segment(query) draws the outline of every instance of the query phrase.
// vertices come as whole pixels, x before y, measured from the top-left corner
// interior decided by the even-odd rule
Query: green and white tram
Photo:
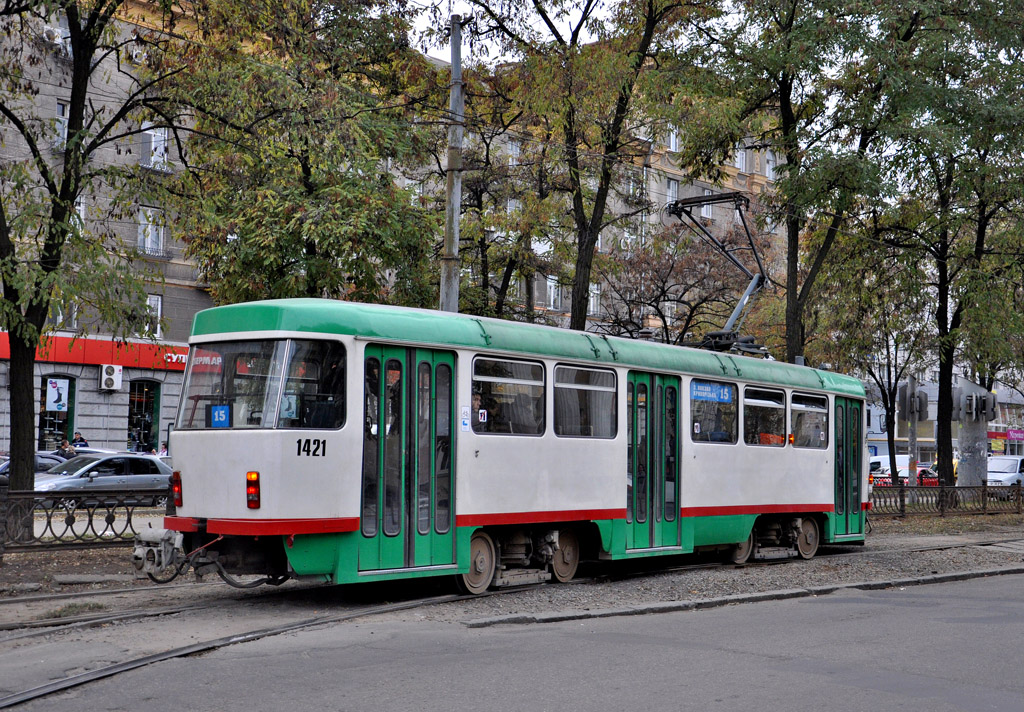
[[[279,300],[218,307],[197,314],[177,421],[171,437],[176,512],[137,542],[136,565],[159,580],[171,570],[217,571],[231,583],[238,574],[263,574],[270,583],[293,577],[341,583],[451,574],[470,593],[515,583],[572,578],[581,557],[614,560],[721,549],[736,561],[782,555],[814,556],[819,543],[863,543],[867,503],[863,387],[855,378],[772,361],[442,312],[322,300]]]

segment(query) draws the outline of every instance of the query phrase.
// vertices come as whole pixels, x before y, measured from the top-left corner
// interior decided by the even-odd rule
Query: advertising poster
[[[47,383],[45,406],[47,411],[67,412],[68,408],[69,380],[50,378]]]

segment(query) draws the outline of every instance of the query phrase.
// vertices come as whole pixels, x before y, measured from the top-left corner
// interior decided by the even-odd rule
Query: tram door
[[[359,550],[359,570],[371,571],[454,564],[452,494],[454,490],[453,394],[454,355],[449,352],[371,345],[365,349],[361,502],[361,538]]]
[[[836,536],[863,533],[863,518],[861,506],[861,474],[863,451],[861,427],[862,427],[862,402],[836,396],[834,421],[836,450],[835,465],[835,516]]]
[[[642,549],[680,545],[678,482],[679,478],[679,449],[678,426],[679,404],[679,378],[636,372],[629,372],[627,386],[628,469],[627,486],[627,549]]]

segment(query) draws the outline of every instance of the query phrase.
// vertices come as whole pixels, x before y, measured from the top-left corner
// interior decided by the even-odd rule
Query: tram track
[[[63,678],[0,698],[0,709],[5,709],[53,694],[159,662],[208,652],[233,645],[320,626],[349,621],[354,619],[470,599],[476,599],[480,597],[452,594],[417,600],[371,606],[336,614],[317,616],[276,626],[262,628],[215,638],[146,655]],[[483,595],[499,595],[507,591],[494,591]]]
[[[245,600],[254,601],[309,592],[323,592],[336,586],[310,585],[256,591],[211,601],[173,606],[144,607],[110,614],[101,613],[70,617],[46,617],[14,622],[0,623],[0,631],[15,631],[14,635],[0,637],[0,643],[13,640],[56,632],[66,629],[170,615],[186,611],[209,610]],[[709,561],[669,566],[660,566],[629,571],[605,572],[575,578],[570,584],[581,585],[703,570],[739,569],[792,563],[796,557],[747,562],[743,564]],[[167,585],[156,588],[123,588],[0,599],[0,604],[21,603],[26,604],[106,596],[162,593],[176,590],[196,592],[197,587],[224,590],[218,583],[187,583]],[[981,547],[1022,542],[1019,537],[1013,537],[906,548],[856,550],[852,547],[824,546],[818,553],[818,557],[845,556],[865,556],[950,550],[977,546]],[[492,591],[486,595],[510,593],[531,589],[531,585],[505,588]],[[476,596],[464,596],[453,600],[473,600]],[[32,629],[20,633],[21,629]]]
[[[254,628],[169,648],[60,678],[0,698],[0,710],[162,661],[199,654],[234,645],[311,628],[408,610],[535,590],[544,584],[535,584],[489,591],[481,596],[439,595],[378,605],[333,601],[330,606],[344,605],[348,609],[323,615],[304,617],[277,625]],[[292,587],[201,603],[84,616],[60,621],[40,619],[5,625],[0,630],[11,630],[13,634],[0,640],[5,642],[96,626],[162,616],[194,613],[251,601],[256,603],[275,597],[331,590],[329,586],[305,586],[301,588]],[[739,565],[722,562],[703,561],[671,566],[646,567],[629,571],[607,571],[574,579],[570,586],[609,582],[690,571],[734,569],[756,569],[793,561],[793,559],[773,559]],[[819,554],[820,558],[874,556],[892,554],[908,554],[1022,543],[1022,539],[1018,536],[954,542],[921,546],[857,550],[852,547],[823,547]],[[39,601],[58,600],[77,593],[31,597]],[[113,589],[110,594],[155,589]],[[181,584],[174,587],[195,590],[196,584]],[[314,600],[300,603],[320,605]]]

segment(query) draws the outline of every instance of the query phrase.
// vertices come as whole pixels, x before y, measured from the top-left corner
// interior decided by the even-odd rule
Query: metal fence
[[[871,492],[871,513],[877,514],[903,516],[914,515],[965,515],[969,514],[1022,513],[1022,493],[1020,481],[1010,486],[989,486],[985,484],[978,486],[906,486],[902,484],[898,486],[874,487]]]
[[[167,510],[166,496],[154,496],[153,491],[123,490],[97,492],[93,490],[82,491],[62,490],[58,496],[51,492],[11,491],[0,485],[0,553],[58,548],[73,548],[123,546],[131,544],[138,530],[149,526],[162,527],[162,519]]]

